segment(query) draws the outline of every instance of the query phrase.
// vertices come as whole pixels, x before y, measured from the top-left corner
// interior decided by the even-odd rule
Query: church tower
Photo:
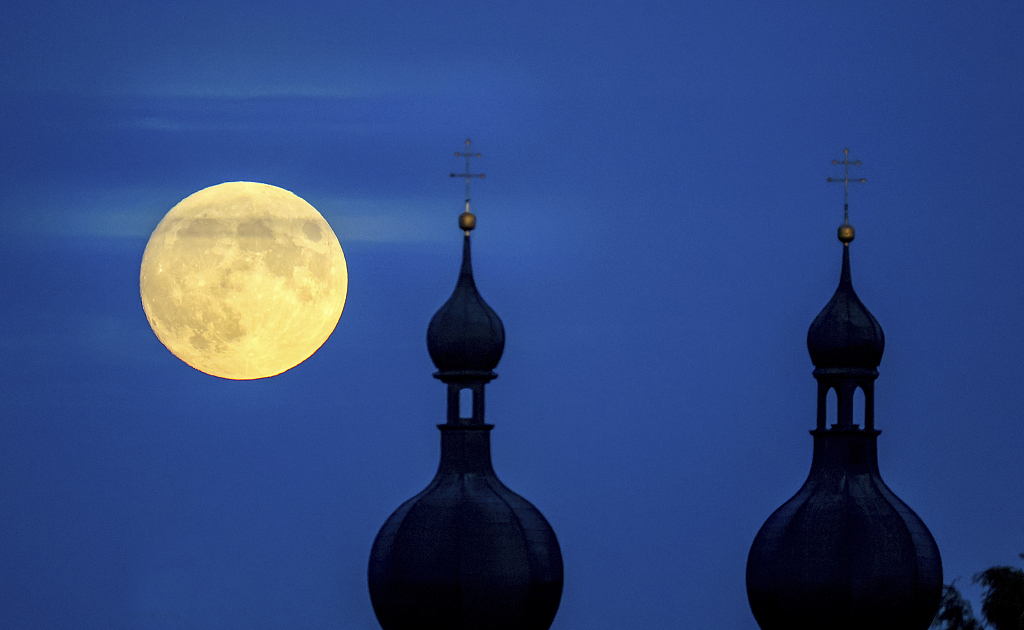
[[[762,630],[927,630],[938,607],[942,589],[941,559],[936,543],[921,519],[884,484],[878,469],[874,415],[874,384],[884,348],[883,329],[853,291],[850,267],[850,246],[855,234],[849,222],[847,202],[844,222],[837,233],[842,245],[842,267],[837,291],[809,327],[807,342],[818,384],[816,428],[811,431],[814,444],[810,474],[796,495],[774,512],[758,532],[749,553],[746,572],[747,595],[754,616]],[[826,426],[828,393],[835,389],[838,408],[834,425]],[[858,387],[864,394],[863,418],[854,417],[854,396]],[[846,166],[846,187],[850,181],[848,166],[860,164],[846,158],[840,163]]]
[[[368,573],[370,596],[378,621],[384,630],[548,630],[554,618],[561,598],[563,575],[561,555],[553,529],[535,507],[505,486],[495,475],[490,457],[490,431],[494,426],[485,422],[484,392],[504,351],[505,333],[501,320],[479,295],[472,272],[470,231],[476,227],[476,216],[470,212],[469,187],[470,174],[469,159],[480,155],[466,153],[466,173],[451,176],[466,177],[466,204],[458,225],[464,233],[461,269],[452,295],[431,319],[427,332],[427,349],[438,371],[434,374],[447,388],[447,422],[441,425],[441,451],[438,471],[426,489],[400,506],[385,522],[372,545]]]

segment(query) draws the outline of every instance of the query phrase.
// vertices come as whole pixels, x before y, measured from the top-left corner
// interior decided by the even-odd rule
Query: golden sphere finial
[[[467,233],[475,228],[476,224],[476,216],[467,210],[462,213],[459,217],[459,227]]]
[[[845,244],[847,244],[854,240],[855,234],[854,227],[847,223],[845,223],[838,228],[838,239]]]

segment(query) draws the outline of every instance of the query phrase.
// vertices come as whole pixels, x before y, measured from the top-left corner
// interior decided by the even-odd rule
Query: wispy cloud
[[[176,193],[168,190],[129,187],[104,189],[91,192],[77,191],[75,195],[63,195],[58,192],[36,193],[2,201],[2,210],[6,218],[0,230],[11,235],[62,236],[137,238],[148,237],[163,215],[175,202],[168,206],[168,199],[173,199]]]
[[[132,96],[107,101],[106,117],[118,129],[178,133],[221,131],[293,134],[314,130],[320,132],[361,134],[384,131],[398,119],[403,120],[411,116],[406,101],[393,98],[292,95],[210,95]]]
[[[442,207],[436,201],[423,199],[390,199],[347,197],[334,197],[308,199],[327,220],[342,243],[357,241],[370,242],[430,242],[443,241],[451,236],[450,225],[438,220],[439,212],[430,210]]]
[[[164,215],[180,200],[182,192],[163,189],[139,188],[112,188],[72,197],[63,197],[55,194],[3,202],[5,219],[0,231],[11,235],[147,239]],[[311,196],[307,198],[329,222],[341,242],[417,242],[438,241],[450,238],[451,222],[438,221],[438,212],[429,211],[438,203],[422,199],[383,199],[330,196]]]

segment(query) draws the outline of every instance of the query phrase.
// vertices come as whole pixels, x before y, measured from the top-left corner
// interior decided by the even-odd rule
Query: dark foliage
[[[1009,566],[996,566],[974,575],[974,582],[982,585],[985,589],[983,596],[982,612],[988,623],[996,630],[1024,630],[1024,571]]]
[[[953,585],[945,585],[939,609],[930,627],[937,630],[1019,630],[1024,630],[1024,570],[1006,566],[995,566],[973,576],[973,582],[981,585],[984,589],[982,600],[982,613],[988,625],[982,623],[974,617],[971,606]]]
[[[939,609],[930,627],[941,630],[984,630],[985,626],[974,617],[970,603],[964,599],[956,587],[951,584],[944,586]]]

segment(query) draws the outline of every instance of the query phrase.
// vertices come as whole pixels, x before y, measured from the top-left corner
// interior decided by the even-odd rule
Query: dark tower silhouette
[[[798,493],[773,513],[760,529],[749,552],[746,575],[748,597],[753,614],[762,630],[926,630],[938,607],[942,589],[941,559],[936,543],[921,519],[884,484],[878,470],[876,440],[880,432],[874,428],[874,383],[884,347],[884,335],[878,322],[858,298],[851,283],[849,244],[855,236],[847,218],[838,233],[843,246],[841,277],[835,294],[809,327],[807,342],[818,384],[816,428],[810,432],[815,440],[810,474]],[[834,388],[838,397],[837,423],[826,427],[827,395]],[[865,393],[863,427],[854,418],[853,399],[858,387]]]
[[[383,525],[372,546],[368,574],[370,596],[378,620],[384,630],[548,630],[559,606],[563,582],[562,560],[555,534],[543,515],[530,503],[503,485],[493,470],[490,455],[490,425],[484,422],[484,390],[503,353],[505,338],[502,322],[477,292],[472,272],[469,234],[477,221],[469,209],[469,157],[466,153],[466,207],[458,222],[464,232],[462,265],[453,294],[431,319],[427,333],[428,351],[438,371],[433,375],[447,385],[447,423],[438,426],[441,432],[441,456],[437,473],[426,489],[400,506]],[[468,417],[461,417],[460,398],[465,389],[471,399]]]

